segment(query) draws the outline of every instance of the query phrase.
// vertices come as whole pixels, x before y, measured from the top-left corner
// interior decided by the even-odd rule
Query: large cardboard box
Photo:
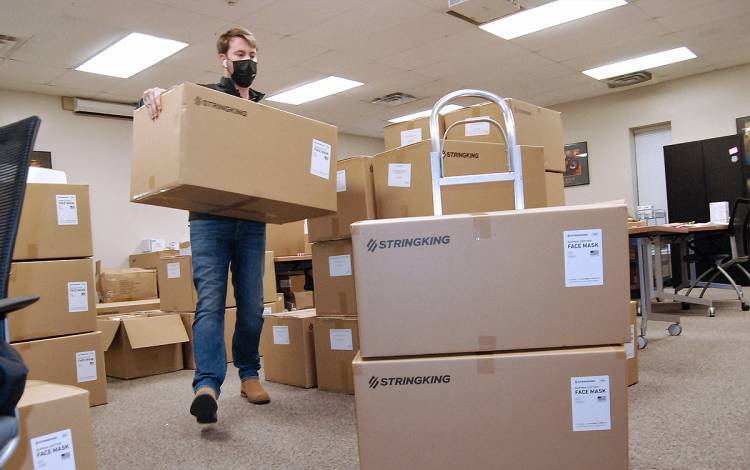
[[[159,299],[147,299],[149,300],[131,301],[121,302],[103,303],[97,304],[96,309],[97,315],[103,315],[119,313],[126,313],[151,310],[160,310],[160,303]]]
[[[385,151],[430,139],[429,116],[387,125],[383,130]],[[440,115],[438,119],[440,134],[441,139],[445,130],[445,120],[444,115]]]
[[[265,315],[273,313],[280,313],[284,312],[285,307],[283,294],[278,294],[274,302],[264,303],[264,309],[263,314]]]
[[[134,112],[131,184],[131,201],[270,223],[283,223],[333,213],[336,209],[335,176],[333,166],[337,153],[337,127],[189,83],[184,83],[161,95],[162,111],[158,119],[151,120],[144,106]],[[226,136],[247,136],[247,141],[239,142]],[[212,154],[217,158],[205,158]]]
[[[546,171],[564,172],[564,140],[561,113],[545,108],[514,99],[505,99],[513,112],[515,122],[517,145],[538,146],[544,147],[545,167]],[[495,126],[488,123],[477,122],[466,125],[456,125],[448,134],[448,138],[458,140],[465,140],[489,142],[504,142],[501,132]],[[445,115],[445,122],[446,128],[460,120],[472,117],[489,117],[495,120],[505,129],[505,122],[499,107],[493,103],[484,103],[454,111]]]
[[[90,332],[96,330],[96,300],[92,259],[81,259],[44,261],[14,262],[11,267],[7,296],[40,295],[40,300],[16,313],[7,317],[7,325],[10,341],[14,342],[48,337]]]
[[[357,319],[350,317],[316,317],[314,324],[314,335],[316,367],[318,388],[324,391],[353,394],[354,392],[352,362],[359,349]]]
[[[163,314],[163,312],[140,312],[128,314],[104,316],[97,317],[97,325],[103,334],[102,339],[105,352],[106,372],[108,376],[123,379],[130,379],[176,371],[183,369],[182,343],[189,341],[186,331],[179,314]]]
[[[276,295],[276,279],[274,257],[274,251],[265,251],[263,282],[263,299],[264,303],[274,302]]]
[[[195,312],[189,312],[187,313],[181,313],[180,315],[189,340],[188,342],[183,343],[183,352],[184,368],[194,370],[196,366],[193,352],[194,346],[192,325],[195,319]],[[236,308],[225,308],[224,325],[224,338],[226,359],[228,363],[233,361],[232,348],[232,341],[235,329],[236,321]]]
[[[159,259],[166,257],[175,256],[180,254],[179,250],[163,250],[163,251],[144,253],[129,255],[129,267],[134,268],[153,269],[157,269]]]
[[[638,348],[637,339],[638,335],[637,324],[637,302],[631,301],[630,304],[630,339],[625,345],[628,370],[628,386],[636,384],[639,380],[638,371]]]
[[[314,346],[313,323],[315,316],[315,310],[301,310],[289,313],[264,315],[264,325],[261,336],[260,346],[263,356],[264,378],[269,381],[306,388],[316,387],[315,350]]]
[[[359,156],[337,161],[337,213],[333,215],[308,219],[309,241],[314,242],[350,238],[350,223],[376,218],[375,201],[372,168],[372,157]]]
[[[102,332],[96,332],[15,343],[11,345],[18,351],[29,371],[29,379],[75,386],[88,390],[89,394],[88,399],[91,406],[99,405],[107,403],[107,386],[104,354],[102,344]]]
[[[293,300],[295,309],[299,310],[308,309],[314,308],[315,305],[314,300],[314,296],[312,291],[299,291],[297,292],[293,292]]]
[[[628,423],[625,355],[622,346],[512,353],[370,360],[356,358],[353,362],[360,461],[361,469],[501,469],[514,470],[541,469],[573,470],[602,468],[624,470],[628,468]]]
[[[197,292],[194,286],[192,268],[192,256],[177,256],[160,259],[157,271],[160,290],[160,310],[167,312],[195,312],[197,304]],[[228,274],[228,280],[225,307],[229,308],[236,306],[231,270]]]
[[[376,200],[376,211],[378,219],[433,215],[432,178],[430,158],[430,141],[420,143],[385,152],[373,158],[373,171]],[[442,187],[443,214],[449,214],[509,210],[515,208],[513,181],[450,186]],[[490,173],[508,170],[506,147],[501,144],[478,142],[447,141],[444,150],[444,160],[445,176],[452,176]],[[526,208],[546,207],[547,201],[542,149],[538,147],[522,147],[522,160]]]
[[[621,344],[628,340],[629,311],[627,208],[623,205],[602,204],[476,214],[367,221],[352,225],[355,280],[362,356],[369,357],[456,353]]]
[[[303,274],[293,274],[289,275],[278,275],[278,288],[281,293],[288,294],[288,296],[292,296],[293,292],[300,292],[305,290],[306,280],[306,276]]]
[[[26,383],[26,387],[18,405],[20,420],[20,439],[19,444],[7,463],[6,468],[16,470],[60,469],[96,470],[97,466],[91,414],[88,403],[88,392],[80,388],[31,380]]]
[[[564,174],[560,173],[545,171],[545,177],[547,200],[547,207],[564,206],[566,203],[564,188]]]
[[[285,256],[295,256],[306,253],[306,242],[305,238],[306,232],[304,220],[280,225],[267,224],[266,229],[266,250],[274,252],[274,256],[278,257]]]
[[[315,298],[316,310],[320,316],[357,315],[356,295],[352,260],[352,243],[351,239],[322,242],[313,244],[313,276],[315,283]]]
[[[130,268],[125,268],[111,269],[113,268],[100,269],[100,262],[97,262],[97,286],[101,302],[106,303],[145,300],[154,299],[158,298],[157,281],[157,273],[155,269]]]
[[[93,257],[92,231],[89,198],[89,187],[85,185],[51,184],[27,184],[12,260],[55,259]]]

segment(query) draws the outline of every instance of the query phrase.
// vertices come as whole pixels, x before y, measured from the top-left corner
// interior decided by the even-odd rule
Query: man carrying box
[[[193,279],[198,293],[198,300],[193,328],[194,352],[196,367],[193,383],[195,394],[190,410],[199,423],[216,423],[217,399],[226,374],[224,335],[224,317],[228,270],[231,264],[237,307],[237,320],[232,343],[233,360],[242,381],[241,394],[254,404],[267,404],[271,399],[259,381],[260,358],[258,348],[263,322],[263,279],[266,228],[264,223],[191,212],[189,217],[192,254]],[[218,57],[225,71],[219,83],[203,86],[256,102],[265,96],[249,87],[256,75],[257,59],[256,39],[248,30],[233,28],[220,36],[217,42]],[[151,119],[157,119],[162,109],[161,95],[165,90],[157,87],[144,91],[142,102],[147,108]],[[238,141],[238,145],[249,145],[239,140],[241,136],[227,136]]]

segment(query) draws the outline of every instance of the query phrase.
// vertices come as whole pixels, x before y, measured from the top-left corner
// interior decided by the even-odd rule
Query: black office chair
[[[704,262],[713,263],[712,267],[703,272],[691,285],[686,295],[690,295],[691,291],[705,278],[710,275],[700,294],[700,299],[704,296],[706,291],[719,275],[723,275],[733,287],[741,303],[743,312],[750,310],[750,305],[746,302],[742,288],[735,281],[726,270],[735,265],[750,281],[750,275],[743,265],[748,262],[749,256],[748,243],[750,236],[750,199],[738,198],[735,202],[726,235],[729,235],[730,247],[730,253],[723,253],[707,255],[702,253],[696,253],[685,258],[687,262]]]
[[[27,370],[19,355],[7,342],[5,332],[5,318],[7,314],[27,306],[37,301],[40,297],[28,296],[7,299],[8,285],[12,258],[25,191],[30,158],[41,120],[35,116],[0,128],[0,468],[4,467],[17,447],[19,438],[19,420],[16,406],[24,390],[27,374]]]

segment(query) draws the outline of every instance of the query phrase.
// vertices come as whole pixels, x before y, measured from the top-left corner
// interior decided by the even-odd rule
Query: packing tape
[[[150,191],[152,191],[156,189],[156,184],[155,175],[152,175],[148,177],[148,187]]]
[[[480,351],[494,351],[498,350],[497,345],[497,336],[478,336],[478,346]]]
[[[488,213],[474,213],[470,214],[472,218],[474,237],[476,241],[488,239],[492,237],[492,233],[491,220]]]
[[[493,358],[478,358],[476,365],[477,374],[482,375],[491,374],[495,374],[495,362]]]
[[[340,292],[338,293],[339,307],[339,312],[342,314],[346,314],[350,313],[347,308],[348,302],[348,297],[346,293],[347,292]]]
[[[37,244],[31,243],[27,245],[27,251],[29,255],[29,258],[38,258],[39,256],[39,249]]]

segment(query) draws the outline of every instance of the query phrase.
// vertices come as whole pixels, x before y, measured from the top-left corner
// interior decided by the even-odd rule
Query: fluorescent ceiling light
[[[427,110],[411,114],[395,118],[389,120],[389,122],[394,123],[404,122],[423,117],[428,117],[432,114],[432,109]],[[446,105],[441,109],[440,113],[441,115],[463,108],[462,106],[454,105]]]
[[[558,0],[547,4],[504,17],[480,26],[484,30],[508,40],[575,20],[627,4],[626,0]]]
[[[79,66],[76,70],[86,72],[122,78],[127,78],[155,64],[188,46],[188,44],[173,40],[160,38],[140,33],[132,33],[106,49]]]
[[[266,100],[294,105],[298,105],[315,100],[363,85],[364,83],[334,76],[329,77],[312,82],[267,98]]]
[[[686,47],[681,47],[619,62],[583,71],[583,73],[596,79],[600,80],[638,71],[645,70],[695,58],[698,57]]]

